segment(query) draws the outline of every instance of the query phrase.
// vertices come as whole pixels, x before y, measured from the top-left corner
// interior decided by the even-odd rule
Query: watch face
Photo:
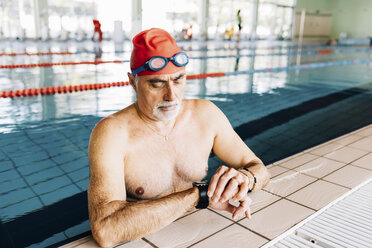
[[[201,181],[197,182],[193,182],[193,185],[196,186],[205,186],[209,185],[208,182],[209,181]]]

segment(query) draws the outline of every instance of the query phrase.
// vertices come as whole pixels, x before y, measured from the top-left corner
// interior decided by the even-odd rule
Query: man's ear
[[[136,91],[136,85],[135,80],[133,75],[131,75],[128,71],[127,75],[128,75],[129,82],[135,91]]]

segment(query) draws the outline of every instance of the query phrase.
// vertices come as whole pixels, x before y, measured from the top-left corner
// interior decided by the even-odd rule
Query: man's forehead
[[[171,74],[167,74],[161,75],[163,74],[157,75],[151,75],[139,76],[139,78],[147,81],[153,79],[157,79],[166,80],[170,77],[172,79],[174,79],[184,74],[185,74],[185,70],[182,70],[175,73]]]

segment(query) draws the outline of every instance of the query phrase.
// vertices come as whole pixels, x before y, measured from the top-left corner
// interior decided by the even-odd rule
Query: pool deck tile
[[[252,219],[241,218],[235,223],[231,218],[231,214],[219,211],[207,209],[193,212],[184,216],[157,232],[147,237],[116,246],[125,248],[132,247],[215,247],[234,244],[234,247],[246,247],[247,242],[251,248],[259,247],[282,233],[305,218],[368,178],[372,177],[372,154],[369,147],[372,137],[372,124],[353,132],[301,152],[292,156],[273,163],[267,167],[273,175],[270,184],[263,190],[250,194],[253,201],[251,208],[252,212]],[[42,195],[41,199],[48,204],[61,197],[54,194],[62,194],[67,191],[81,192],[74,184],[57,190],[58,192]],[[75,247],[84,248],[98,247],[92,236],[88,236],[63,246],[65,248]],[[70,172],[75,168],[79,169],[79,162],[66,163],[72,167],[63,167],[75,179],[80,179],[80,170],[75,170],[75,174]],[[76,184],[80,187],[88,183],[86,178],[81,180]],[[87,229],[87,223],[82,223],[76,230]],[[77,231],[73,228],[64,235],[70,236]],[[55,239],[62,239],[62,237],[51,237]]]

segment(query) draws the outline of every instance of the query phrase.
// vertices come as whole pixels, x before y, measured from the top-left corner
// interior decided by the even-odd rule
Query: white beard
[[[176,100],[171,102],[165,101],[167,102],[162,102],[156,105],[153,110],[152,115],[158,120],[163,121],[167,121],[172,120],[176,118],[179,112],[180,108],[180,101],[178,100]],[[176,107],[174,110],[168,111],[163,111],[162,112],[161,107],[173,106],[171,105],[176,105]]]

